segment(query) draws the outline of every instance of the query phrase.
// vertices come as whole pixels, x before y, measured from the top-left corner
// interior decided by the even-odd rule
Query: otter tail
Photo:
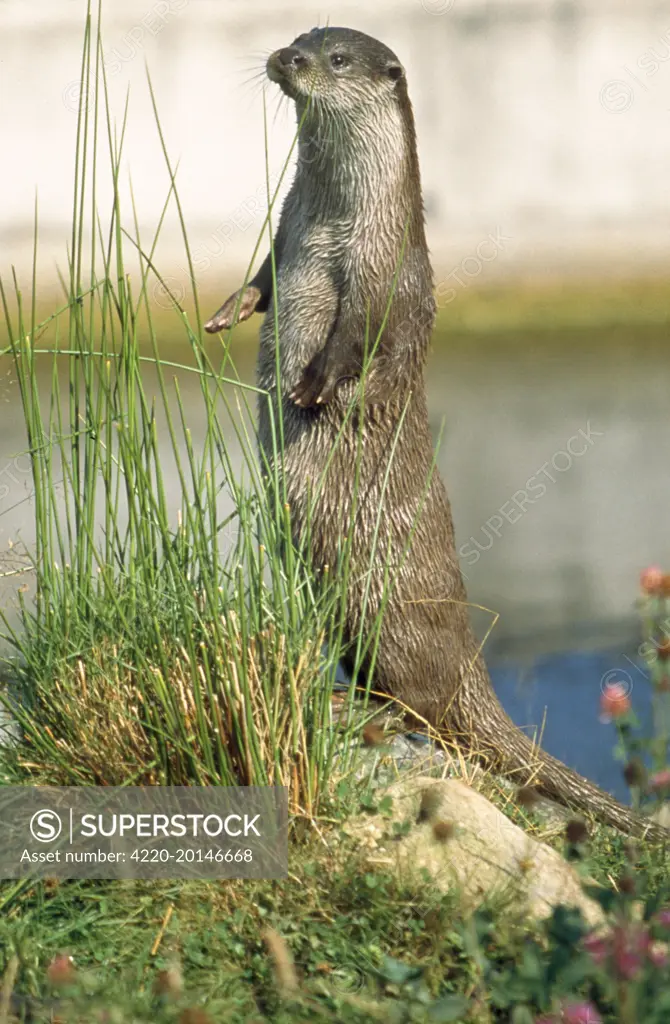
[[[660,842],[670,841],[670,831],[653,821],[638,814],[585,778],[539,748],[516,726],[504,711],[488,683],[489,694],[485,700],[474,702],[472,693],[468,709],[460,705],[455,716],[458,727],[457,731],[465,738],[473,754],[482,759],[493,769],[508,777],[519,786],[533,786],[540,793],[562,804],[595,815],[599,820],[633,836]],[[467,691],[467,687],[461,687],[461,693]]]

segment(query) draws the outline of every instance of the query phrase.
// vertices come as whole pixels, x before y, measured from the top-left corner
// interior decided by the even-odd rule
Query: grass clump
[[[321,638],[305,641],[295,664],[289,664],[290,641],[273,627],[258,636],[244,637],[233,609],[220,624],[224,634],[221,644],[210,627],[204,626],[194,659],[187,649],[172,640],[164,640],[160,658],[145,658],[140,672],[133,660],[133,652],[124,652],[108,639],[64,664],[57,676],[46,685],[43,673],[33,685],[31,705],[16,712],[23,734],[23,744],[6,752],[7,764],[33,783],[122,786],[132,778],[136,785],[259,785],[285,785],[291,790],[295,808],[316,805],[317,783],[307,777],[313,750],[313,720],[302,713],[321,676]],[[295,722],[302,719],[306,727],[296,732]]]

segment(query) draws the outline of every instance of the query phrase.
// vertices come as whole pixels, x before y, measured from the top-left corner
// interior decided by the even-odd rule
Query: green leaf
[[[385,956],[382,963],[379,973],[385,980],[393,984],[402,986],[420,977],[424,969],[408,965],[391,957]]]
[[[575,957],[562,967],[558,976],[560,983],[561,990],[567,993],[577,991],[586,979],[593,976],[595,969],[595,964],[588,955],[582,954]]]
[[[519,974],[523,979],[536,982],[544,978],[544,966],[540,955],[540,951],[534,946],[526,945],[523,950],[521,962],[519,966]]]
[[[379,813],[387,816],[392,813],[393,805],[393,800],[391,796],[387,795],[383,797],[378,806]]]
[[[597,902],[607,914],[611,911],[617,899],[617,894],[611,889],[604,888],[599,886],[585,885],[584,890],[585,894]]]
[[[510,1024],[534,1024],[535,1020],[535,1015],[529,1007],[525,1005],[517,1005],[513,1010],[510,1019]]]
[[[335,787],[335,792],[338,799],[344,801],[349,797],[351,790],[351,786],[348,780],[340,780]]]
[[[461,1020],[469,1008],[470,1002],[465,996],[455,994],[451,994],[440,999],[433,1003],[428,1012],[428,1020],[436,1022],[453,1022]]]

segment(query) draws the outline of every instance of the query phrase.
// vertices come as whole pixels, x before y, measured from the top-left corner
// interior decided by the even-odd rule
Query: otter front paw
[[[204,328],[208,333],[216,333],[237,323],[245,321],[255,312],[257,304],[261,298],[260,288],[250,285],[245,288],[239,290],[229,297],[212,318],[205,323]],[[239,306],[236,320],[234,315],[239,302]]]
[[[290,398],[298,405],[304,408],[325,404],[333,399],[338,385],[344,378],[341,367],[333,364],[329,359],[327,350],[323,350],[314,356],[303,372],[301,380],[291,393]]]

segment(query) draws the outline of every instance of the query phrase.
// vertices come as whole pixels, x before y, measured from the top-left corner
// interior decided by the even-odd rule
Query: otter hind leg
[[[316,353],[304,370],[299,382],[290,394],[290,398],[299,406],[305,408],[326,404],[334,398],[339,386],[347,381],[360,380],[363,389],[364,401],[367,406],[383,405],[390,399],[396,389],[393,381],[387,379],[377,366],[365,376],[365,381],[361,377],[362,369],[361,362],[347,353],[333,351],[334,347],[329,342],[324,349]]]
[[[333,346],[327,344],[325,348],[316,353],[304,370],[300,380],[289,396],[297,405],[306,408],[329,403],[334,397],[338,386],[346,380],[357,377],[356,371],[352,369],[349,360],[342,359],[342,355],[333,351]]]

